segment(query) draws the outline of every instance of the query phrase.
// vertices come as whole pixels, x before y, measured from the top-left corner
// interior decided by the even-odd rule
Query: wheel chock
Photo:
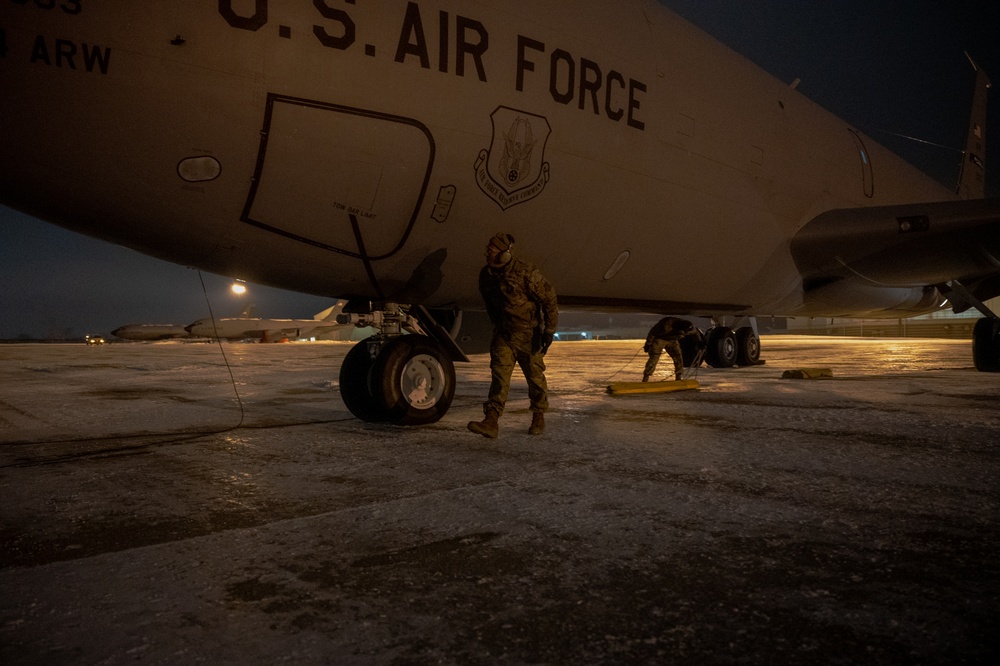
[[[804,369],[787,370],[783,372],[781,379],[813,379],[832,378],[833,374],[831,368],[802,368]]]
[[[660,393],[673,392],[685,390],[694,390],[699,388],[699,383],[695,380],[670,380],[672,381],[648,382],[620,382],[611,384],[607,386],[607,393],[614,395],[627,395]]]

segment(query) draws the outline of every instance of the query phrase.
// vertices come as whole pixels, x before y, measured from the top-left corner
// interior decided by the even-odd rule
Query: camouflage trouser
[[[645,366],[644,372],[644,376],[648,377],[652,375],[655,370],[661,355],[665,351],[669,354],[673,361],[674,366],[675,378],[680,379],[683,373],[683,360],[680,342],[675,339],[666,340],[660,339],[654,339],[649,351],[649,358]]]
[[[519,350],[512,346],[510,341],[500,336],[494,335],[491,344],[490,353],[491,383],[487,400],[484,404],[484,414],[494,409],[499,415],[503,413],[510,386],[510,381],[515,363],[521,368],[527,381],[531,412],[545,412],[548,408],[547,385],[544,373],[545,369],[544,356],[540,353],[530,353]]]

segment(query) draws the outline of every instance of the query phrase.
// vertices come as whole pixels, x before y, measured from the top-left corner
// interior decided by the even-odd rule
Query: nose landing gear
[[[384,410],[384,421],[401,425],[421,425],[438,421],[449,409],[455,393],[455,372],[453,363],[434,340],[424,335],[404,335],[390,340],[383,345],[369,374],[368,383],[372,396],[380,408]]]
[[[379,333],[360,342],[347,354],[340,368],[340,388],[342,398],[349,411],[359,419],[370,422],[383,422],[401,425],[423,425],[439,421],[450,408],[455,392],[455,373],[453,360],[468,360],[445,330],[436,323],[426,310],[418,309],[414,317],[396,304],[386,304],[384,310],[374,310],[370,313],[341,315],[338,322],[379,328]]]

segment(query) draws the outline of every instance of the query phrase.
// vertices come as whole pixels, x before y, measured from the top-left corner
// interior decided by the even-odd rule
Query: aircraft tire
[[[721,326],[711,329],[708,333],[708,340],[705,358],[708,365],[714,368],[730,368],[736,364],[737,356],[737,342],[735,333],[731,328]]]
[[[391,340],[383,346],[370,372],[370,385],[375,399],[383,408],[386,421],[400,425],[423,425],[438,421],[449,409],[455,394],[455,372],[453,363],[440,344],[427,336],[419,335],[404,335]]]
[[[350,412],[356,417],[367,422],[380,422],[386,420],[386,410],[373,394],[370,388],[370,377],[374,362],[369,351],[369,343],[371,337],[356,344],[345,357],[340,368],[339,379],[341,398]]]
[[[992,318],[981,318],[976,323],[973,333],[973,358],[976,369],[982,372],[1000,372],[1000,320]]]
[[[751,366],[759,364],[760,358],[760,341],[758,337],[754,332],[752,327],[742,327],[736,330],[737,358],[737,364],[740,366]]]

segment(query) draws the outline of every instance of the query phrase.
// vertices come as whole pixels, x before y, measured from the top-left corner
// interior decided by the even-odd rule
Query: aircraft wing
[[[804,292],[844,279],[860,280],[872,286],[895,287],[918,287],[947,284],[956,280],[967,287],[976,298],[984,300],[1000,295],[1000,198],[831,210],[812,219],[797,232],[791,242],[792,256],[802,275]]]

